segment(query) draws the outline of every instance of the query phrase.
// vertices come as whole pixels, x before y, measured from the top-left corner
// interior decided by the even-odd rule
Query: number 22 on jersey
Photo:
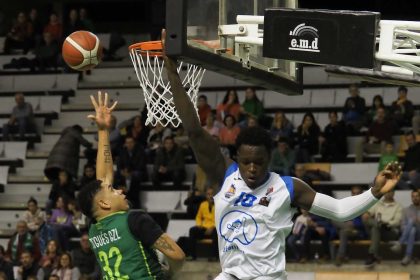
[[[238,204],[239,204],[244,207],[249,207],[253,206],[254,201],[258,198],[254,196],[254,195],[246,193],[247,192],[242,192],[238,198],[234,203],[234,206],[238,206]]]

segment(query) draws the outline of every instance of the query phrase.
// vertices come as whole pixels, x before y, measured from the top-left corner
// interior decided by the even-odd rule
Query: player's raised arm
[[[311,212],[311,213],[334,220],[341,221],[346,221],[358,216],[365,212],[375,204],[386,193],[394,189],[401,175],[401,166],[395,162],[387,165],[383,171],[379,172],[375,179],[373,186],[367,191],[359,195],[344,198],[339,200],[323,194],[317,193],[307,184],[299,179],[294,178],[294,197],[293,204]]]
[[[111,185],[113,182],[113,164],[110,145],[109,138],[109,130],[111,123],[111,116],[113,110],[117,104],[116,102],[110,107],[108,107],[108,95],[106,92],[103,96],[99,90],[97,100],[91,95],[90,97],[96,113],[95,115],[89,115],[88,118],[95,121],[97,125],[98,129],[98,147],[96,169],[96,178],[102,181],[106,184]]]
[[[211,135],[206,132],[201,126],[194,105],[186,93],[178,74],[176,62],[171,58],[164,56],[168,78],[170,82],[172,94],[174,99],[176,110],[188,134],[190,141],[190,145],[193,150],[199,165],[205,172],[210,182],[219,185],[223,182],[226,167],[225,160],[221,152],[218,144]],[[163,49],[165,46],[165,38],[166,34],[164,30],[162,32],[162,39]]]
[[[175,273],[181,269],[185,258],[185,255],[181,248],[180,248],[174,240],[165,233],[163,233],[156,241],[153,246],[153,247],[161,252],[165,255],[167,260],[169,264],[169,269],[171,274]]]

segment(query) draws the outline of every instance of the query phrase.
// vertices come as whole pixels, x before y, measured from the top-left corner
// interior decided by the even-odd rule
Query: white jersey
[[[253,190],[248,187],[241,177],[237,164],[233,163],[228,169],[220,192],[215,195],[215,218],[218,235],[219,255],[222,268],[222,272],[217,279],[239,279],[243,280],[254,279],[263,280],[286,279],[285,264],[285,248],[286,244],[285,240],[293,226],[292,220],[295,210],[291,206],[293,195],[293,182],[291,177],[281,177],[275,173],[269,173],[269,177],[264,184]]]

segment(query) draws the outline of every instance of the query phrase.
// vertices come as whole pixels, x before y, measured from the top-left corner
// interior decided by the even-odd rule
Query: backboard
[[[249,83],[254,86],[263,87],[281,93],[291,95],[302,94],[302,79],[301,68],[297,62],[293,61],[263,57],[263,49],[262,44],[264,17],[265,9],[279,7],[296,8],[298,0],[166,0],[166,28],[167,32],[166,45],[167,55],[177,57],[181,60],[201,66],[209,70],[225,74]],[[255,43],[240,42],[235,35],[246,35],[251,35],[256,38]]]

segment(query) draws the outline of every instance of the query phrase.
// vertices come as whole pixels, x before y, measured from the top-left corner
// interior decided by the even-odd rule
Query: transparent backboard
[[[263,49],[262,45],[263,35],[263,18],[266,8],[281,7],[296,8],[297,4],[295,0],[167,0],[166,21],[167,37],[167,53],[188,62],[201,65],[207,69],[219,72],[248,82],[254,85],[259,86],[289,95],[302,94],[302,79],[300,66],[294,61],[267,58],[263,58]],[[256,22],[237,22],[238,16],[261,16],[256,18]],[[252,36],[258,43],[249,43],[239,42],[238,36]]]

